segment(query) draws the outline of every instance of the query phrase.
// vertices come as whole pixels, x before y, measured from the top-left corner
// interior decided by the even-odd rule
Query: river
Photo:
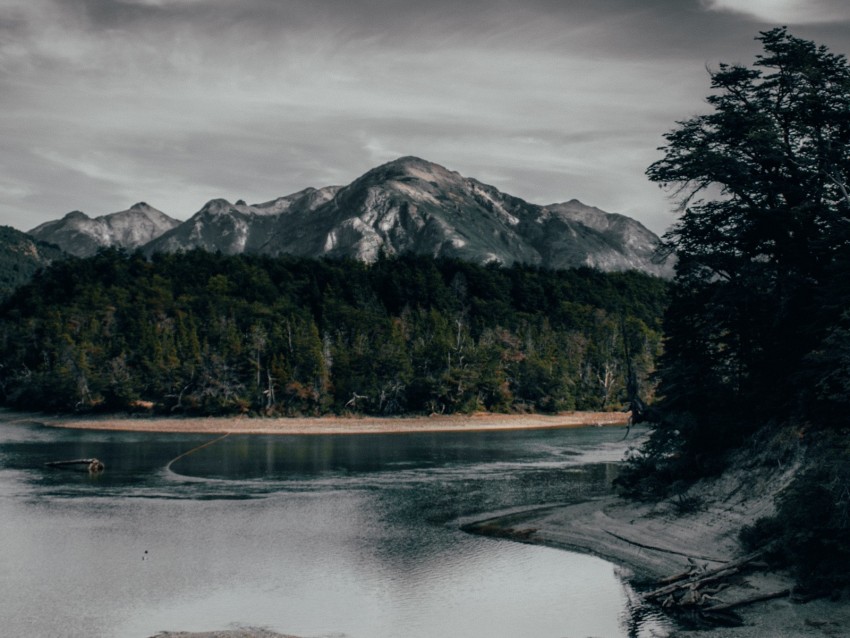
[[[0,627],[7,636],[114,638],[146,638],[160,631],[198,631],[254,625],[304,637],[349,638],[598,638],[647,637],[662,633],[663,622],[641,607],[615,566],[595,557],[462,533],[459,518],[509,508],[572,501],[607,492],[622,454],[622,428],[426,434],[303,436],[226,436],[64,430],[31,423],[0,423]],[[86,457],[103,459],[107,470],[98,475],[46,467],[45,462]]]

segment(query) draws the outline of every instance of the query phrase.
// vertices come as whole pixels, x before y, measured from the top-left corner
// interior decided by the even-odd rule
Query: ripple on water
[[[148,636],[162,630],[200,630],[234,625],[267,626],[285,634],[312,636],[345,635],[351,638],[489,637],[639,636],[628,628],[637,616],[628,592],[611,565],[596,558],[465,534],[450,522],[466,514],[569,499],[604,491],[612,470],[607,463],[579,467],[577,460],[609,458],[611,437],[603,432],[517,433],[408,437],[313,438],[231,437],[200,449],[212,437],[41,432],[32,439],[0,430],[0,546],[4,547],[0,586],[8,635]],[[43,459],[96,456],[107,461],[107,471],[100,477],[45,471]]]

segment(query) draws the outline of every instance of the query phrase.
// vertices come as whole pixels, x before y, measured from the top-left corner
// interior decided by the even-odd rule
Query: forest
[[[619,480],[628,493],[647,499],[669,494],[683,484],[725,471],[736,450],[748,450],[766,465],[800,463],[793,482],[778,498],[776,515],[761,519],[741,537],[749,549],[774,547],[805,585],[819,592],[850,583],[850,445],[847,416],[850,405],[850,68],[845,57],[790,33],[783,26],[757,36],[763,49],[752,66],[725,64],[710,72],[711,92],[707,98],[708,112],[682,121],[666,135],[661,158],[647,169],[647,176],[676,195],[682,213],[664,239],[678,260],[664,323],[664,351],[659,363],[657,396],[650,439]],[[765,441],[776,441],[773,456],[766,454]]]
[[[107,249],[90,258],[55,261],[0,306],[0,397],[7,406],[60,412],[137,410],[198,415],[236,414],[271,415],[470,413],[479,409],[504,412],[625,409],[634,401],[649,402],[653,394],[652,374],[661,345],[661,324],[669,287],[665,281],[635,272],[607,274],[589,269],[549,271],[518,265],[507,268],[414,256],[385,257],[370,265],[354,261],[314,260],[289,257],[227,256],[200,251],[152,256]]]

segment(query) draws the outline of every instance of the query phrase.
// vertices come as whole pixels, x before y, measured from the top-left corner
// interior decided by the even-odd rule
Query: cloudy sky
[[[850,54],[850,3],[843,0],[251,0],[0,0],[0,223],[26,230],[78,208],[93,216],[121,210],[140,200],[183,220],[213,197],[261,202],[305,188],[347,183],[368,169],[403,155],[420,156],[539,204],[578,198],[587,204],[633,216],[660,233],[675,219],[666,194],[644,178],[645,167],[658,157],[663,134],[680,120],[705,111],[709,69],[721,61],[750,64],[758,51],[757,32],[785,23],[793,34],[827,45],[833,52]]]

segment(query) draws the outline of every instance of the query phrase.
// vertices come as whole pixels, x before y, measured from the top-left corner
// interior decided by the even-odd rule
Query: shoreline
[[[652,517],[656,524],[651,524],[642,518],[652,514],[644,506],[622,501],[617,496],[604,496],[573,504],[544,506],[492,516],[463,524],[460,528],[467,532],[596,556],[617,565],[624,578],[637,585],[660,579],[682,570],[688,565],[687,556],[697,559],[698,550],[687,551],[690,544],[671,536],[666,519]],[[715,548],[712,556],[699,556],[713,567],[732,560],[734,554],[727,548]]]
[[[522,414],[500,414],[482,413],[470,415],[445,415],[402,417],[336,417],[330,416],[293,418],[203,417],[134,417],[123,415],[85,416],[60,416],[8,411],[4,410],[0,415],[6,422],[24,422],[37,423],[50,427],[93,430],[209,434],[298,435],[347,435],[500,431],[592,427],[627,426],[630,412],[571,412],[554,415]]]
[[[622,577],[640,592],[658,587],[660,580],[689,570],[696,564],[702,570],[720,567],[744,555],[737,538],[740,529],[773,512],[775,495],[781,492],[794,475],[795,467],[761,473],[743,463],[740,470],[730,471],[718,478],[698,482],[681,496],[699,498],[699,507],[683,512],[675,498],[656,502],[631,501],[612,494],[582,502],[492,513],[463,520],[460,528],[467,532],[597,556],[614,564]],[[822,598],[800,603],[786,596],[735,609],[744,623],[740,626],[691,629],[675,628],[668,638],[758,638],[765,636],[780,638],[816,638],[846,635],[845,628],[850,626],[850,605],[846,597],[837,602]],[[717,602],[728,603],[767,593],[793,589],[795,583],[788,573],[763,569],[742,570],[727,581],[726,588],[717,594]]]
[[[294,636],[281,634],[264,628],[249,628],[195,632],[167,631],[158,633],[150,638],[298,638]]]
[[[740,528],[773,511],[773,498],[790,482],[796,468],[791,466],[769,472],[761,471],[751,462],[742,462],[737,471],[695,484],[678,498],[697,497],[700,506],[684,513],[675,498],[653,503],[625,500],[613,494],[577,503],[559,504],[465,516],[458,524],[466,532],[597,556],[614,564],[622,578],[641,591],[660,579],[687,569],[694,560],[710,569],[736,559],[741,553],[737,537]],[[0,409],[1,422],[35,424],[57,428],[135,432],[270,435],[341,435],[500,431],[615,426],[627,426],[629,413],[570,412],[556,415],[506,414],[443,415],[391,418],[359,417],[276,418],[221,417],[205,418],[130,417],[126,415],[60,416]],[[675,628],[668,638],[754,638],[769,635],[779,638],[816,638],[842,635],[842,628],[850,626],[850,604],[819,599],[802,605],[784,597],[739,609],[744,626],[684,631]],[[792,585],[787,573],[756,571],[737,576],[719,596],[725,601],[734,601],[761,592],[775,591]],[[200,633],[163,632],[154,638],[277,638],[282,635],[262,629],[248,628]],[[632,437],[622,443],[623,453],[636,442]]]

